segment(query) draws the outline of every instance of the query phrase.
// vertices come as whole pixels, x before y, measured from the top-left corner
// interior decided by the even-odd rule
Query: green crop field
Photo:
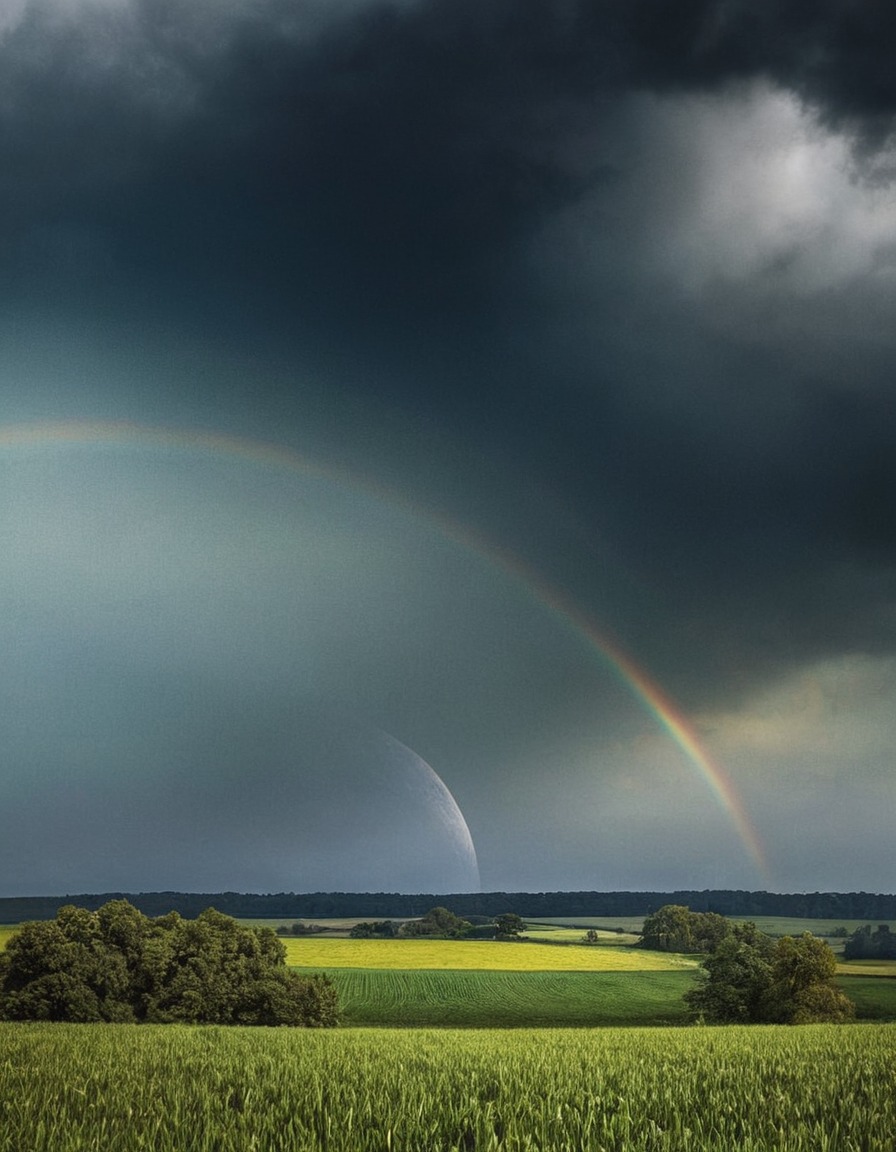
[[[670,1029],[494,1031],[344,1029],[335,1032],[171,1026],[9,1025],[0,1025],[0,1152],[242,1152],[253,1149],[269,1152],[462,1152],[490,1150],[692,1152],[892,1152],[896,1120],[896,1025]]]
[[[493,1027],[582,1026],[684,1023],[687,1018],[682,996],[693,980],[689,972],[563,972],[336,970],[330,972],[337,985],[346,1025]]]
[[[850,934],[868,923],[868,920],[843,919],[819,919],[757,916],[736,918],[735,919],[751,919],[761,931],[770,936],[777,937],[786,935],[797,936],[806,931],[823,938],[830,938],[838,928],[845,927]],[[875,927],[880,923],[889,923],[892,928],[896,928],[896,921],[885,922],[874,920]]]
[[[697,965],[695,958],[633,949],[572,945],[561,948],[539,943],[414,938],[410,939],[360,939],[307,937],[285,939],[288,965],[306,968],[329,968],[434,969],[508,971],[651,971],[694,969]]]
[[[696,974],[697,959],[630,949],[613,944],[592,946],[441,940],[358,940],[314,937],[285,940],[291,965],[304,971],[327,971],[336,981],[347,1025],[419,1027],[423,1026],[506,1027],[657,1025],[686,1022],[683,996]],[[859,1020],[896,1021],[896,961],[841,963],[838,984],[855,1003]],[[15,928],[0,926],[0,949]]]
[[[848,976],[839,978],[836,981],[840,989],[855,1003],[857,1020],[896,1021],[896,979],[876,976]]]

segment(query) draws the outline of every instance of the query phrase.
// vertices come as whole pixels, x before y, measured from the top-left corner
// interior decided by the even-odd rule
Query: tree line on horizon
[[[572,892],[506,892],[429,894],[319,892],[313,893],[199,893],[165,892],[91,894],[30,897],[0,897],[0,924],[53,919],[61,906],[72,903],[94,911],[111,900],[124,899],[146,915],[156,917],[175,911],[187,918],[194,918],[210,905],[228,916],[265,919],[352,918],[371,920],[419,918],[437,904],[466,919],[476,916],[494,917],[513,907],[522,917],[643,917],[668,904],[684,905],[693,910],[746,919],[764,916],[800,918],[873,921],[896,920],[896,894],[856,892],[777,893],[764,891],[702,890],[619,892],[582,891]]]

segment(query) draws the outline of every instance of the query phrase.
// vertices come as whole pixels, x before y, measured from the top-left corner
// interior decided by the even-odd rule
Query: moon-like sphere
[[[131,445],[34,442],[18,450],[0,445],[0,722],[0,895],[166,890],[209,892],[401,891],[438,893],[478,890],[480,877],[469,829],[447,786],[419,756],[385,732],[309,703],[334,700],[391,728],[390,706],[416,690],[421,654],[444,644],[438,578],[448,550],[403,514],[356,490],[253,460],[214,458],[156,441]]]
[[[207,838],[210,867],[226,870],[226,860],[214,860],[220,851],[237,853],[242,877],[251,877],[252,890],[323,891],[394,891],[436,893],[478,891],[478,866],[471,835],[459,807],[443,781],[425,761],[391,735],[332,712],[294,705],[272,728],[269,715],[263,727],[244,714],[238,718],[239,746],[234,750],[226,725],[213,735],[225,773],[200,775],[190,783],[190,852],[183,869],[196,866],[197,832]],[[216,831],[225,818],[232,826],[235,809],[242,814],[223,845]]]
[[[256,701],[191,697],[175,690],[165,703],[157,691],[148,710],[129,692],[106,731],[97,732],[82,711],[77,726],[90,733],[91,762],[82,769],[33,784],[17,798],[12,796],[0,818],[6,873],[21,891],[52,894],[106,891],[293,892],[337,891],[445,893],[479,891],[478,864],[469,829],[450,791],[428,763],[390,735],[347,718],[297,705],[279,711]],[[49,838],[55,846],[52,854],[34,848]],[[107,701],[103,719],[110,724]]]

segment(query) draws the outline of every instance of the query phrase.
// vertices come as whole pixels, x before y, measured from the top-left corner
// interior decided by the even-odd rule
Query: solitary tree
[[[495,924],[497,938],[505,940],[518,939],[527,926],[519,915],[515,913],[506,913],[496,917],[494,922]]]

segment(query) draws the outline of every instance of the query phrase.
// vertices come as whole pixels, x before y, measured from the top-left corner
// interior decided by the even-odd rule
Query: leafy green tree
[[[839,1022],[850,1018],[854,1013],[854,1005],[833,983],[836,970],[836,959],[830,947],[822,940],[807,932],[796,938],[785,936],[778,941],[773,955],[770,986],[765,999],[765,1018],[780,1023]]]
[[[768,938],[748,940],[733,934],[721,942],[703,961],[703,978],[698,986],[685,994],[685,1000],[694,1015],[713,1022],[728,1023],[746,1023],[762,1019],[764,1001],[772,981],[771,956],[773,945]]]
[[[684,996],[692,1014],[712,1022],[731,1023],[776,1022],[781,1023],[838,1022],[848,1019],[854,1014],[854,1006],[833,983],[837,960],[826,943],[808,933],[798,938],[784,937],[774,944],[749,924],[738,928],[704,959],[701,983]]]
[[[264,1024],[331,1026],[337,1022],[338,1008],[335,987],[327,977],[303,977],[285,967],[285,948],[271,928],[250,929],[210,908],[192,922],[175,913],[150,921],[126,901],[111,901],[95,912],[69,906],[60,909],[55,921],[28,923],[11,937],[0,959],[0,1020],[132,1021]]]
[[[453,938],[465,935],[471,929],[471,924],[444,907],[438,906],[432,909],[421,919],[404,923],[399,934],[403,936],[435,936]]]
[[[129,980],[125,960],[118,952],[107,955],[95,914],[67,905],[59,911],[56,921],[27,923],[9,939],[5,953],[0,958],[0,1018],[87,1022],[134,1020],[134,1015],[129,1000]]]
[[[400,935],[400,926],[391,920],[358,923],[352,927],[349,933],[350,938],[392,938]]]
[[[844,946],[844,955],[846,959],[896,959],[896,934],[891,931],[888,924],[882,924],[875,930],[868,924],[858,929],[850,935]]]
[[[685,906],[669,904],[664,906],[644,919],[639,947],[653,950],[690,953],[711,951],[732,932],[732,925],[725,917],[713,912],[694,912]]]
[[[514,913],[505,913],[496,917],[494,921],[496,932],[497,939],[507,940],[518,939],[526,928],[526,924],[518,914]]]

